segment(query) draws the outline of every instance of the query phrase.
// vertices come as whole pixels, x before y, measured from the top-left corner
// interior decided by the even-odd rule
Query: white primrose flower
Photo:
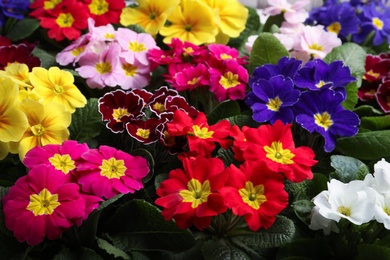
[[[330,219],[326,218],[319,213],[319,208],[318,206],[314,206],[312,210],[311,217],[311,221],[309,226],[308,227],[313,230],[317,230],[322,229],[325,235],[329,235],[331,231],[336,232],[334,233],[339,233],[339,229],[335,221]]]
[[[379,194],[378,192],[376,200],[375,213],[375,220],[380,223],[383,223],[385,228],[389,230],[390,230],[390,194]]]
[[[371,187],[367,187],[363,181],[357,180],[345,184],[333,178],[328,184],[328,190],[323,191],[313,199],[314,204],[319,207],[319,214],[328,219],[338,222],[342,218],[347,219],[354,224],[359,225],[366,223],[373,219],[375,211],[375,205],[376,193]]]
[[[376,180],[376,191],[380,193],[390,193],[390,163],[386,162],[383,158],[382,160],[377,162],[374,166],[374,176]]]

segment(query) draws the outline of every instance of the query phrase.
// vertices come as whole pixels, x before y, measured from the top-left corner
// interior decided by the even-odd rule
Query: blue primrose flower
[[[332,89],[336,92],[340,92],[343,96],[345,101],[346,95],[346,91],[345,87],[350,83],[356,81],[355,77],[352,76],[349,67],[344,65],[342,61],[335,61],[328,64],[320,59],[315,59],[310,61],[303,67],[299,70],[294,78],[295,85],[299,88],[305,88],[310,90],[317,91],[324,89]]]
[[[340,136],[343,137],[347,137],[352,136],[358,133],[358,127],[360,123],[360,119],[354,112],[344,109],[341,104],[343,98],[341,94],[329,89],[325,89],[320,91],[309,91],[302,93],[299,102],[294,105],[294,112],[296,116],[296,122],[311,133],[316,132],[323,136],[325,140],[324,151],[329,152],[334,151],[336,144],[336,137]]]
[[[286,56],[284,57],[283,57],[279,60],[277,65],[273,64],[267,64],[258,67],[253,71],[252,76],[249,81],[249,85],[252,86],[256,81],[260,79],[264,79],[268,80],[274,76],[281,75],[285,76],[284,77],[293,79],[293,78],[298,70],[302,63],[302,61],[294,58],[291,58]]]
[[[362,11],[359,16],[358,16],[361,22],[361,31],[353,36],[354,41],[358,43],[362,43],[367,37],[370,33],[374,31],[375,35],[373,41],[373,45],[377,46],[381,44],[385,41],[390,41],[390,7],[382,7],[380,11],[375,3],[371,3],[367,5],[362,7]]]
[[[11,17],[19,20],[24,18],[24,15],[26,11],[27,11],[30,4],[30,0],[0,0],[0,7],[1,11],[5,17]]]
[[[301,92],[294,88],[294,84],[292,80],[281,75],[279,75],[271,78],[270,80],[260,79],[252,85],[252,91],[247,94],[246,104],[253,110],[253,119],[258,122],[265,122],[269,121],[272,124],[279,119],[285,124],[290,123],[294,120],[294,115],[291,107],[298,101]]]

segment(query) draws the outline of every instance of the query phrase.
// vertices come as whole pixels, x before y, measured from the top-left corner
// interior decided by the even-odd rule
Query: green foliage
[[[25,39],[31,35],[38,29],[40,25],[38,20],[30,18],[25,18],[21,20],[19,20],[13,24],[12,29],[8,30],[5,35],[5,36],[9,38],[14,42],[19,41]]]
[[[71,260],[75,259],[92,260],[103,260],[103,258],[93,250],[89,248],[84,247],[77,250],[72,249],[68,248],[65,248],[57,253],[54,257],[53,260]]]
[[[122,259],[131,259],[131,257],[127,254],[121,250],[114,246],[112,244],[105,240],[100,238],[97,238],[97,244],[101,249],[105,250],[108,254],[112,255],[117,258],[119,257]]]
[[[382,116],[361,117],[361,122],[360,127],[366,130],[376,131],[377,130],[381,130],[390,129],[390,115],[386,115]]]
[[[289,53],[283,45],[272,33],[265,32],[260,34],[259,34],[258,38],[254,42],[249,60],[249,74],[252,74],[256,67],[261,66],[265,64],[277,64],[280,59],[285,56],[289,56]]]
[[[330,177],[338,180],[342,182],[347,183],[353,180],[363,180],[365,176],[369,173],[369,169],[364,163],[357,159],[351,157],[339,155],[331,155],[331,166],[336,170],[330,174]]]
[[[42,47],[44,46],[36,46],[33,51],[32,54],[37,57],[41,60],[41,67],[48,69],[49,68],[53,66],[58,66],[57,62],[56,61],[56,53],[52,51],[46,50]]]
[[[376,131],[359,133],[352,137],[345,137],[337,139],[337,145],[336,147],[338,151],[347,156],[354,157],[358,159],[365,160],[378,160],[384,157],[390,156],[390,130],[382,130],[380,131]]]
[[[286,245],[279,250],[277,257],[277,259],[318,259],[332,259],[331,254],[332,250],[326,242],[322,236],[317,238],[307,239],[298,239],[293,241],[293,242]]]
[[[240,107],[237,101],[229,100],[219,103],[207,116],[208,122],[211,126],[212,125],[216,123],[220,120],[225,119],[229,117],[240,115]]]
[[[136,24],[133,24],[126,27],[127,28],[137,33],[145,33],[145,32],[144,28]]]
[[[373,244],[362,244],[358,245],[358,251],[357,256],[353,259],[360,260],[373,259],[390,260],[390,248]]]
[[[282,23],[284,20],[284,13],[281,13],[281,14],[273,16],[270,16],[266,21],[263,28],[263,32],[273,32],[272,27],[276,27],[274,26],[280,27]]]
[[[238,248],[232,245],[226,241],[221,239],[222,240],[209,240],[204,243],[201,250],[205,260],[250,260],[251,258],[244,252]]]

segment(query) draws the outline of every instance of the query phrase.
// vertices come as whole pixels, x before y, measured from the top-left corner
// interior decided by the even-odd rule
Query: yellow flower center
[[[225,73],[224,76],[222,76],[219,82],[225,89],[228,89],[236,86],[240,84],[240,82],[238,80],[238,75],[233,73],[229,71],[230,72]]]
[[[125,176],[125,172],[127,169],[125,165],[123,160],[117,160],[113,157],[109,159],[108,160],[104,159],[101,166],[98,167],[101,169],[100,175],[103,176],[108,177],[106,178],[111,179],[115,178],[118,179],[123,176]]]
[[[85,46],[80,46],[76,48],[71,51],[71,54],[76,57],[85,50]]]
[[[150,131],[151,130],[147,129],[138,128],[136,134],[136,135],[142,137],[140,138],[148,139],[150,135]]]
[[[194,51],[192,47],[186,47],[188,48],[183,48],[184,53],[187,54],[193,53]]]
[[[154,110],[161,112],[161,113],[165,111],[165,107],[164,104],[157,102],[152,105],[152,106]]]
[[[332,32],[338,34],[339,34],[339,33],[341,29],[341,24],[339,22],[335,22],[331,24],[327,27],[327,31]]]
[[[380,73],[377,73],[373,72],[372,68],[371,70],[370,70],[367,72],[365,73],[373,77],[378,78],[380,75]],[[363,79],[367,80],[366,79],[366,76],[364,75],[363,74]]]
[[[100,74],[104,74],[109,73],[112,71],[112,67],[110,62],[106,61],[107,62],[101,62],[96,64],[95,67],[96,69]]]
[[[272,160],[273,161],[283,164],[291,164],[295,163],[291,160],[295,155],[288,149],[284,149],[282,148],[282,144],[280,141],[274,142],[272,142],[271,147],[267,146],[263,146],[266,153],[266,157]]]
[[[384,209],[383,207],[384,212],[388,215],[390,216],[390,208],[385,207]]]
[[[224,60],[232,59],[232,56],[225,53],[222,53],[220,56],[221,59]]]
[[[122,69],[124,70],[126,76],[134,77],[137,73],[138,67],[134,65],[127,63],[126,63],[122,65]]]
[[[143,43],[134,42],[130,42],[129,45],[128,49],[134,52],[141,52],[147,50],[147,49]]]
[[[196,77],[191,80],[186,83],[189,85],[194,85],[200,80]]]
[[[264,194],[264,186],[260,184],[261,185],[254,186],[252,182],[248,181],[247,181],[244,188],[240,189],[239,188],[239,193],[245,203],[246,203],[253,208],[253,209],[258,210],[263,203],[268,200]]]
[[[318,126],[323,127],[326,131],[333,123],[333,122],[329,113],[325,112],[324,112],[321,114],[318,113],[314,115],[315,122]]]
[[[44,130],[43,126],[40,124],[36,124],[38,125],[31,126],[30,128],[32,132],[35,136],[41,136],[43,134]]]
[[[320,88],[329,83],[330,82],[325,82],[321,80],[321,81],[318,82],[315,86],[318,88]]]
[[[205,127],[199,128],[201,127],[197,125],[193,125],[192,130],[193,128],[193,133],[189,133],[192,134],[193,134],[198,137],[202,139],[206,139],[211,138],[214,132],[215,131],[209,131],[207,127]]]
[[[192,204],[192,208],[196,208],[201,204],[205,202],[207,202],[208,197],[211,193],[211,191],[210,184],[208,180],[204,181],[202,185],[198,180],[194,179],[192,179],[188,182],[187,186],[187,190],[181,190],[179,193],[182,198],[183,198],[183,202],[191,202]]]
[[[112,39],[110,40],[115,39],[115,34],[111,33],[106,33],[104,36],[104,38],[108,39]]]
[[[49,1],[45,1],[44,4],[44,10],[47,10],[52,9],[56,6],[61,2],[63,1],[61,0],[47,0]]]
[[[150,20],[155,20],[155,19],[157,16],[156,12],[151,12],[149,15]]]
[[[372,17],[372,22],[375,27],[379,30],[383,30],[382,29],[384,25],[383,21],[376,17],[374,17],[373,19]]]
[[[90,4],[88,5],[89,9],[90,10],[92,14],[97,15],[101,15],[107,13],[109,10],[109,4],[104,0],[92,0]]]
[[[60,94],[63,93],[64,90],[63,87],[56,84],[54,84],[53,89],[53,90],[56,94]]]
[[[188,32],[191,32],[192,30],[192,25],[188,24],[187,23],[184,27],[184,30]]]
[[[113,109],[113,111],[112,115],[114,119],[118,122],[121,122],[121,118],[124,116],[129,116],[131,115],[126,108],[120,108],[116,109]]]
[[[337,211],[342,214],[346,216],[351,216],[351,209],[343,206],[339,206],[341,207],[338,207]]]
[[[279,111],[280,108],[283,103],[278,96],[273,99],[269,99],[269,102],[267,104],[268,109],[276,112]]]
[[[73,24],[75,20],[74,20],[73,16],[69,13],[61,13],[56,20],[56,22],[59,26],[59,27],[63,28],[67,28],[72,27]]]
[[[322,51],[323,50],[323,46],[319,45],[315,43],[311,45],[310,44],[309,49],[313,50]]]
[[[60,202],[58,202],[58,194],[51,194],[50,191],[45,188],[38,194],[31,194],[30,197],[30,201],[26,209],[32,211],[35,217],[36,216],[47,215],[51,215],[54,211],[60,204]]]
[[[70,171],[76,168],[75,163],[68,154],[63,155],[57,154],[56,153],[53,157],[49,158],[49,162],[53,165],[55,169],[62,171],[64,174],[68,174],[69,172]]]

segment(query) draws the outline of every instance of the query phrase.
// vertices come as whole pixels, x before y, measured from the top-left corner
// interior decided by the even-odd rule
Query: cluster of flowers
[[[183,42],[179,39],[173,37],[172,43],[168,44],[169,50],[154,49],[148,50],[148,56],[152,63],[152,70],[160,65],[167,66],[167,73],[163,75],[166,81],[174,88],[179,91],[192,90],[196,88],[205,88],[214,94],[215,99],[219,101],[229,100],[245,99],[246,85],[248,81],[248,71],[242,66],[246,64],[246,57],[241,57],[237,50],[228,46],[220,44],[210,44],[206,46],[198,46],[188,42]]]
[[[39,59],[31,56],[33,46],[29,44],[21,44],[17,45],[7,45],[0,47],[0,53],[7,53],[4,56],[7,63],[0,72],[0,88],[1,96],[0,105],[1,109],[0,144],[0,159],[5,158],[9,152],[18,154],[22,161],[27,151],[38,145],[55,144],[59,144],[68,139],[69,135],[68,127],[71,122],[71,115],[78,107],[84,107],[87,102],[86,98],[74,84],[74,78],[72,74],[57,67],[53,67],[46,69],[39,66]],[[7,42],[3,38],[3,42]]]
[[[28,174],[18,179],[15,185],[11,187],[7,195],[2,198],[6,227],[13,231],[16,238],[21,242],[26,241],[30,245],[36,245],[42,242],[46,237],[51,240],[60,238],[62,233],[74,225],[80,225],[89,215],[92,211],[98,208],[100,202],[113,197],[118,194],[132,193],[143,188],[142,180],[149,172],[148,162],[143,157],[130,155],[114,148],[102,145],[97,149],[91,149],[85,144],[80,144],[72,140],[68,140],[59,145],[54,144],[42,146],[37,146],[28,152],[23,162],[28,169]]]
[[[60,0],[52,1],[42,0],[32,1],[29,7],[33,10],[28,14],[32,17],[40,21],[40,26],[48,30],[48,34],[49,38],[59,41],[66,40],[75,40],[79,38],[83,30],[87,28],[87,19],[91,18],[95,21],[97,25],[118,24],[122,10],[125,6],[125,0]]]
[[[365,102],[375,100],[381,109],[386,113],[390,113],[390,104],[389,100],[390,92],[390,54],[382,53],[383,54],[375,55],[369,54],[366,56],[365,67],[365,73],[363,76],[362,87],[358,91],[359,99]]]
[[[201,112],[196,120],[190,120],[183,111],[176,111],[174,120],[168,124],[168,132],[173,135],[184,135],[188,137],[190,151],[179,155],[185,169],[176,169],[171,171],[167,180],[163,181],[157,191],[158,198],[155,203],[164,208],[162,214],[166,220],[174,219],[179,228],[187,228],[193,225],[201,230],[210,226],[213,217],[223,213],[230,209],[235,216],[243,216],[251,230],[256,231],[260,228],[268,228],[275,222],[275,216],[281,212],[288,204],[288,195],[284,188],[285,177],[294,183],[313,178],[311,168],[316,162],[314,153],[312,149],[304,146],[296,148],[292,137],[291,124],[284,125],[279,119],[274,125],[262,125],[257,128],[243,127],[242,132],[238,126],[231,127],[227,120],[221,120],[216,125],[208,126],[205,118],[201,120]],[[229,147],[232,143],[228,141],[231,136],[234,140],[233,145],[234,156],[241,164],[238,168],[233,164],[226,168],[222,160],[211,155],[217,141],[223,147]]]
[[[307,21],[309,23],[323,25],[327,31],[337,34],[344,42],[348,37],[352,37],[353,41],[359,44],[363,43],[365,41],[372,41],[374,46],[377,46],[385,42],[389,42],[390,38],[390,7],[385,5],[384,1],[362,1],[358,0],[348,1],[329,0],[322,6],[318,8],[313,8]]]
[[[117,90],[109,92],[99,99],[99,111],[102,115],[102,120],[107,122],[106,127],[115,133],[121,133],[125,131],[133,138],[144,145],[152,144],[158,141],[171,151],[182,151],[185,144],[184,138],[175,138],[168,133],[166,123],[172,121],[175,110],[182,111],[187,115],[194,118],[198,115],[199,111],[188,104],[185,98],[179,95],[177,91],[163,86],[153,92],[154,93],[144,90],[133,89],[129,91]]]
[[[1,26],[2,28],[9,18],[11,18],[19,20],[23,19],[28,10],[30,4],[30,0],[15,0],[13,1],[0,1],[0,28]]]
[[[322,59],[315,59],[308,62],[301,67],[302,61],[293,58],[284,57],[279,60],[278,65],[268,64],[256,68],[253,73],[249,83],[252,90],[247,94],[246,103],[253,111],[253,119],[258,122],[268,122],[273,123],[278,119],[285,123],[291,123],[295,120],[300,125],[311,133],[316,132],[322,135],[325,140],[324,150],[328,153],[335,149],[336,136],[352,136],[357,134],[360,122],[359,118],[354,112],[344,109],[341,103],[346,99],[346,91],[345,87],[351,82],[355,81],[348,67],[344,65],[342,61],[336,61],[326,64]]]
[[[160,34],[163,38],[164,43],[171,43],[172,38],[179,38],[183,41],[187,41],[197,45],[208,43],[221,43],[226,44],[231,37],[234,38],[238,37],[241,32],[244,28],[248,15],[248,9],[243,6],[238,0],[201,0],[197,1],[177,0],[156,1],[148,0],[136,0],[137,5],[124,8],[119,22],[124,26],[135,24],[140,26],[148,33],[153,36]]]
[[[80,76],[86,79],[87,85],[92,88],[97,88],[101,89],[107,86],[114,87],[120,83],[121,89],[142,88],[149,84],[150,76],[150,66],[147,57],[147,50],[154,48],[158,48],[155,41],[150,34],[142,33],[139,34],[127,28],[118,28],[116,31],[111,24],[96,27],[93,18],[88,18],[88,33],[83,35],[63,50],[57,54],[56,59],[59,64],[63,66],[71,64],[74,66],[79,65],[76,69]]]
[[[364,180],[355,180],[348,183],[343,183],[335,179],[328,182],[328,189],[323,191],[313,199],[315,206],[312,211],[311,222],[309,227],[314,230],[322,229],[325,234],[330,234],[331,231],[335,232],[339,232],[339,228],[337,224],[341,219],[345,219],[356,225],[360,225],[375,220],[380,223],[383,223],[386,229],[390,229],[389,201],[390,195],[390,164],[383,159],[374,165],[374,174],[367,174]]]

